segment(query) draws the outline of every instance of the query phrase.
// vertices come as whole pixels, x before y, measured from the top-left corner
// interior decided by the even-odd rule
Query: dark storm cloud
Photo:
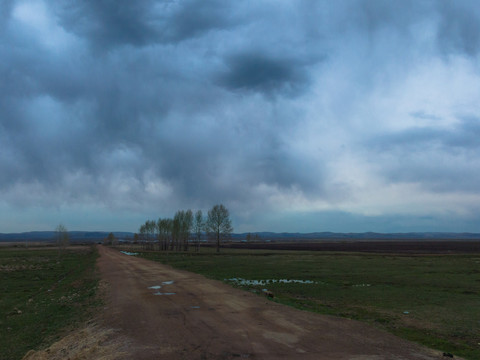
[[[99,51],[121,45],[144,46],[149,44],[162,43],[174,43],[198,36],[210,30],[231,26],[229,19],[231,12],[231,7],[230,3],[218,0],[203,1],[199,0],[179,1],[169,0],[125,1],[107,0],[90,0],[80,2],[76,1],[60,2],[57,13],[64,28],[88,40]]]
[[[86,38],[99,48],[105,47],[109,48],[118,44],[123,44],[136,45],[140,46],[153,41],[158,35],[155,27],[151,24],[154,18],[150,14],[155,1],[146,1],[138,2],[106,0],[98,1],[93,0],[79,2],[75,1],[59,2],[58,11],[60,22],[66,30]]]
[[[191,0],[183,3],[181,7],[177,10],[169,20],[168,25],[164,27],[170,30],[164,30],[163,35],[166,40],[179,41],[199,36],[211,30],[227,29],[235,26],[239,23],[234,17],[235,8],[232,3],[219,0],[210,0],[206,1],[198,0]]]
[[[479,20],[480,14],[480,9],[477,3],[468,1],[451,2],[446,1],[444,2],[439,2],[440,11],[440,24],[438,34],[438,40],[442,48],[448,53],[463,52],[474,57],[480,51],[480,24]]]
[[[278,58],[270,58],[266,55],[254,53],[231,56],[227,60],[227,66],[228,70],[220,76],[220,83],[228,88],[235,90],[241,90],[263,92],[267,93],[284,92],[288,94],[294,94],[305,87],[308,81],[305,67],[294,60]]]
[[[362,197],[358,191],[379,179],[387,184],[418,182],[438,192],[456,191],[477,193],[480,174],[471,168],[477,166],[479,118],[457,116],[457,126],[437,126],[452,114],[430,111],[442,101],[433,99],[430,110],[419,111],[406,100],[406,113],[424,126],[395,126],[403,120],[394,105],[392,118],[376,116],[378,98],[390,95],[414,99],[416,89],[402,87],[406,79],[417,77],[415,70],[433,60],[445,63],[456,57],[470,65],[478,52],[479,12],[476,2],[396,1],[284,1],[237,2],[217,0],[159,1],[29,0],[0,2],[0,183],[2,201],[27,207],[68,203],[155,214],[166,216],[181,207],[205,208],[222,201],[239,212],[254,214],[277,209],[328,209],[339,199]],[[370,173],[360,166],[370,162],[376,166],[378,178],[361,178],[367,185],[357,184],[356,174]],[[454,113],[479,115],[456,101]],[[470,75],[477,75],[474,64]]]

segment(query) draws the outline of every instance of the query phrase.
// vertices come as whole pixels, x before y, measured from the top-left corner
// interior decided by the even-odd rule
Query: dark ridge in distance
[[[318,232],[306,233],[296,233],[254,232],[249,233],[236,233],[231,235],[231,241],[236,242],[245,242],[248,234],[251,234],[252,241],[257,234],[256,242],[284,242],[327,241],[331,242],[352,241],[386,241],[399,240],[422,241],[459,240],[480,240],[480,233],[430,232],[390,233],[378,233],[374,232],[354,233]],[[55,237],[55,231],[31,231],[33,232],[13,233],[0,233],[0,242],[3,241],[13,242],[18,241],[54,241]],[[109,232],[103,231],[70,231],[69,234],[71,242],[97,242],[102,240],[108,236]],[[116,238],[120,240],[132,240],[134,233],[130,232],[120,232],[112,231]]]

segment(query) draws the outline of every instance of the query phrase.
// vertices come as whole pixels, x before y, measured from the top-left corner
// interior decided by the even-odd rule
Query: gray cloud
[[[115,213],[126,212],[136,219],[147,214],[167,216],[181,207],[206,208],[219,201],[228,204],[247,229],[249,220],[262,225],[256,217],[267,212],[342,212],[370,186],[420,182],[426,192],[478,194],[478,150],[479,120],[474,107],[455,99],[446,111],[440,98],[421,111],[413,103],[418,89],[410,88],[406,80],[417,75],[418,69],[431,62],[449,63],[444,54],[461,57],[472,69],[468,76],[479,76],[474,60],[478,50],[478,9],[474,2],[439,3],[434,1],[389,3],[384,1],[322,2],[300,1],[280,2],[170,1],[31,1],[4,1],[0,6],[0,205],[49,208],[69,205],[72,215],[80,208],[103,208]],[[390,102],[389,116],[376,115],[384,96],[398,96]],[[353,215],[350,223],[361,223],[364,215]],[[371,175],[365,164],[372,164],[377,173]],[[471,205],[457,205],[468,213]],[[406,103],[403,115],[398,104]],[[456,120],[456,125],[439,125]],[[436,84],[424,84],[433,91]]]
[[[476,2],[464,1],[458,2],[440,2],[440,24],[438,34],[438,40],[442,48],[448,53],[463,52],[471,56],[476,56],[480,48],[480,25],[478,20],[480,15],[480,10]]]
[[[153,42],[158,37],[158,33],[152,23],[155,17],[151,15],[151,10],[155,3],[154,1],[136,2],[119,2],[104,0],[106,1],[89,1],[81,2],[71,1],[61,2],[57,5],[60,22],[65,29],[87,39],[98,48],[109,48],[113,46],[122,44],[140,46]]]
[[[411,128],[407,130],[393,134],[382,134],[382,137],[375,140],[374,143],[380,151],[399,150],[425,150],[432,147],[437,147],[446,152],[450,151],[455,152],[459,150],[472,151],[477,151],[480,147],[480,118],[474,117],[464,117],[459,119],[457,124],[452,129],[442,129],[435,127],[423,127]],[[422,115],[422,118],[432,119],[431,115],[426,117]],[[433,117],[434,121],[439,118]]]
[[[14,2],[14,0],[4,0],[0,5],[0,31],[3,31],[5,27],[7,21],[10,16],[11,12]]]
[[[174,43],[199,36],[203,33],[215,29],[227,28],[233,25],[230,18],[232,7],[229,3],[217,0],[202,1],[194,0],[185,1],[163,0],[151,0],[139,2],[102,0],[78,2],[74,1],[60,1],[56,8],[61,23],[68,31],[87,39],[89,43],[93,45],[96,51],[108,50],[116,46],[129,45],[137,47],[161,43]]]
[[[221,84],[232,90],[242,90],[263,92],[267,93],[278,92],[284,92],[288,94],[294,94],[303,89],[308,83],[305,66],[288,59],[271,59],[264,55],[260,54],[239,54],[241,55],[231,56],[227,61],[227,66],[228,70],[221,76],[220,80]]]
[[[382,166],[381,172],[392,182],[403,182],[418,183],[427,189],[440,192],[449,192],[453,191],[466,192],[480,192],[480,186],[478,182],[480,175],[479,161],[480,157],[480,118],[464,118],[452,129],[445,130],[432,127],[415,128],[391,135],[384,134],[379,138],[370,143],[378,153]]]

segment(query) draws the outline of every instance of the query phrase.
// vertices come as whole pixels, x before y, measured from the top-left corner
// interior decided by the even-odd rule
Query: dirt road
[[[129,353],[124,358],[135,359],[347,359],[353,360],[406,359],[442,359],[441,354],[405,341],[356,321],[312,314],[277,304],[260,296],[236,289],[220,282],[207,279],[197,274],[176,270],[164,265],[121,253],[99,245],[100,258],[98,263],[102,278],[107,282],[107,304],[102,317],[105,326],[112,328],[123,338],[124,350]]]

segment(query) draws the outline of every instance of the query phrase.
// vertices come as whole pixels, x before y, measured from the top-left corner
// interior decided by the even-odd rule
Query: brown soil
[[[61,345],[63,358],[78,359],[213,359],[315,359],[384,360],[416,359],[431,360],[444,358],[441,353],[421,347],[359,322],[301,311],[275,303],[265,298],[189,272],[176,270],[164,265],[133,256],[127,256],[113,249],[99,246],[100,258],[98,263],[102,278],[106,283],[106,305],[95,330],[81,329],[78,333],[91,331],[95,340],[89,343],[96,351],[88,353],[88,346],[82,347],[86,354],[77,356],[68,350],[69,342]],[[27,359],[54,359],[54,350],[48,348],[43,357],[31,353]],[[162,286],[158,290],[152,286]]]
[[[332,241],[328,240],[314,241],[285,241],[269,242],[247,243],[230,243],[223,246],[233,248],[250,249],[281,250],[327,251],[338,252],[354,252],[377,253],[419,255],[442,254],[465,254],[480,253],[480,241],[476,240],[465,241],[459,240],[391,240],[387,241],[377,240],[342,240]]]
[[[30,351],[24,356],[23,360],[82,360],[88,359],[105,360],[113,360],[121,358],[129,353],[125,350],[128,346],[128,341],[125,341],[121,336],[111,329],[106,329],[94,324],[89,324],[82,328],[73,332],[64,338],[57,342],[47,349],[39,351]]]

